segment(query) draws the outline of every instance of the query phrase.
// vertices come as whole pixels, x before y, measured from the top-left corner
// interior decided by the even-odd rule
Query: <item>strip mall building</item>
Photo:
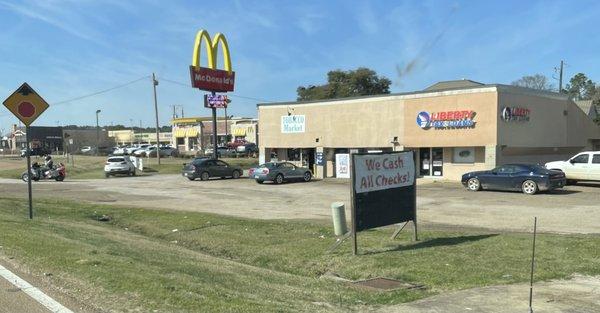
[[[318,178],[329,177],[348,177],[347,154],[357,152],[414,150],[419,174],[424,177],[441,177],[457,181],[464,172],[489,169],[498,165],[512,162],[541,163],[553,160],[564,160],[582,150],[600,150],[600,128],[571,100],[561,94],[499,84],[482,84],[467,80],[438,83],[422,91],[408,93],[308,102],[262,103],[257,105],[260,124],[260,161],[283,160],[310,167]]]

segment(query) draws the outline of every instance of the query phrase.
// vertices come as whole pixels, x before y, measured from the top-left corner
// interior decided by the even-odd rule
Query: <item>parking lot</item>
[[[110,179],[68,180],[62,183],[50,182],[34,183],[34,196],[39,197],[56,197],[98,203],[161,209],[208,212],[241,217],[265,219],[330,219],[330,204],[335,201],[349,203],[350,195],[348,182],[341,180],[326,180],[307,183],[288,183],[281,185],[265,184],[261,186],[250,179],[197,181],[189,181],[178,175],[157,175],[142,177],[125,177]],[[600,233],[600,185],[591,184],[568,186],[562,190],[530,196],[517,192],[501,192],[489,191],[471,192],[464,189],[458,182],[437,182],[421,178],[418,182],[418,220],[421,225],[434,225],[441,228],[450,227],[481,228],[505,231],[527,231],[531,229],[534,215],[538,217],[540,231],[562,233]],[[0,179],[0,193],[26,196],[26,184],[17,180]],[[347,207],[347,217],[351,216]]]

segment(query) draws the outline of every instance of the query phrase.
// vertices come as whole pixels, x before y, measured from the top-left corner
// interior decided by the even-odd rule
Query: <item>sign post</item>
[[[30,125],[49,107],[48,103],[31,88],[27,83],[24,83],[4,101],[3,105],[17,117],[26,127],[26,145],[27,173],[29,211],[29,218],[33,219],[32,193],[31,180],[32,173],[31,170],[31,162],[30,157],[31,153],[30,140]]]
[[[395,232],[393,238],[395,238],[408,222],[412,220],[414,227],[414,240],[418,240],[416,217],[416,175],[413,152],[366,153],[351,154],[352,163],[351,210],[352,222],[353,254],[356,255],[358,251],[357,242],[357,233],[364,230],[406,222],[401,228]]]

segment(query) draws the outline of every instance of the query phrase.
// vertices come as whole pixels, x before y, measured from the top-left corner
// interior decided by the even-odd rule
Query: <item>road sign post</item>
[[[26,173],[27,173],[29,212],[29,218],[33,219],[32,190],[31,181],[32,177],[31,166],[31,149],[30,126],[49,106],[47,102],[32,89],[27,83],[24,83],[4,101],[3,105],[17,117],[26,127],[26,154],[27,166]]]

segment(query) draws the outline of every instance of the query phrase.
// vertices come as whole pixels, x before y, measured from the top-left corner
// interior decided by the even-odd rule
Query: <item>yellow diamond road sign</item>
[[[48,103],[31,88],[27,83],[23,83],[20,87],[3,102],[4,106],[14,114],[24,125],[29,126],[49,107]]]

